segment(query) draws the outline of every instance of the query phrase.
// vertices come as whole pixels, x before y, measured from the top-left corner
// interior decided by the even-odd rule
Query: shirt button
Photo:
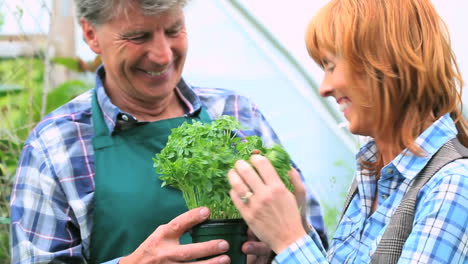
[[[126,121],[130,120],[129,119],[127,115],[122,115],[122,120]]]
[[[388,168],[386,171],[387,174],[393,174],[393,169],[392,168]]]
[[[384,194],[382,196],[383,200],[386,200],[388,197],[388,195]]]

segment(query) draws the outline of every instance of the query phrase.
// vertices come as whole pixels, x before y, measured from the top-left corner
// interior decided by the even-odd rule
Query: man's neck
[[[123,111],[128,113],[135,117],[137,120],[142,121],[150,122],[184,116],[184,108],[175,90],[169,96],[162,98],[158,98],[154,100],[139,100],[133,97],[123,95],[121,96],[113,96],[110,92],[108,94],[113,104]]]

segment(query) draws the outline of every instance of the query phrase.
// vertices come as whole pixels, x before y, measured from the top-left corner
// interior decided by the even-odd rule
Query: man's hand
[[[206,242],[183,245],[179,244],[179,238],[192,227],[204,221],[209,217],[210,213],[208,208],[203,207],[194,209],[180,215],[167,224],[159,226],[133,253],[128,256],[122,258],[118,263],[125,264],[131,264],[135,263],[142,264],[182,263],[200,258],[221,254],[227,251],[229,247],[228,243],[224,240],[214,240]],[[226,255],[220,255],[207,260],[193,262],[191,263],[216,264],[230,263],[230,258]]]
[[[242,251],[247,255],[247,264],[264,264],[271,263],[272,259],[274,255],[273,251],[264,243],[259,241],[251,229],[248,229],[247,236],[248,234],[248,241],[244,243],[242,247]]]

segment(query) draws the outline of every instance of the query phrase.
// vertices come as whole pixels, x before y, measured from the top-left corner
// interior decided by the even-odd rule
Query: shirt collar
[[[416,143],[423,151],[425,155],[421,157],[414,154],[407,149],[404,150],[398,155],[388,164],[383,167],[381,177],[384,181],[386,177],[390,177],[397,173],[408,179],[413,179],[426,165],[432,156],[448,141],[456,137],[458,132],[452,119],[449,114],[445,114],[437,120],[430,126],[416,139]],[[377,151],[376,143],[372,140],[363,146],[357,155],[357,160],[375,161],[375,155]]]
[[[105,122],[111,134],[115,130],[119,123],[118,121],[125,115],[125,119],[132,120],[136,123],[142,123],[137,121],[135,117],[130,113],[125,112],[120,109],[112,103],[106,92],[104,88],[103,82],[105,74],[104,64],[97,68],[96,75],[95,86],[98,102],[103,114]],[[194,92],[191,86],[188,84],[181,78],[175,89],[184,106],[186,116],[191,116],[199,112],[202,106],[201,102],[199,98]]]

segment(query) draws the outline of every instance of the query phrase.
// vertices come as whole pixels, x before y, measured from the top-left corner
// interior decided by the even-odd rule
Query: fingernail
[[[229,245],[226,241],[222,241],[218,243],[218,248],[221,250],[225,251],[229,249]]]
[[[251,156],[251,160],[258,160],[264,158],[262,155],[256,154]]]
[[[237,166],[240,168],[248,168],[250,166],[246,161],[242,160],[238,160],[237,162]]]
[[[223,264],[230,263],[230,258],[227,256],[223,256],[219,259],[218,263]]]
[[[209,216],[209,212],[208,208],[205,207],[203,208],[199,211],[201,217],[203,218],[207,218]]]

